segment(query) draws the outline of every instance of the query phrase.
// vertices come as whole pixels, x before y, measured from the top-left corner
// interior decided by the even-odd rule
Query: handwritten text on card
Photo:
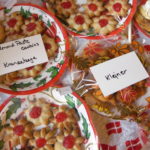
[[[135,52],[131,52],[129,53],[124,55],[113,59],[95,66],[91,67],[91,71],[97,82],[97,83],[102,91],[104,96],[107,96],[116,92],[120,90],[136,83],[149,77],[148,73],[147,73],[142,64],[138,58]]]
[[[29,67],[39,64],[44,63],[48,61],[48,59],[43,42],[41,36],[42,35],[38,35],[34,36],[17,40],[2,44],[0,44],[0,75],[1,75],[15,71]]]

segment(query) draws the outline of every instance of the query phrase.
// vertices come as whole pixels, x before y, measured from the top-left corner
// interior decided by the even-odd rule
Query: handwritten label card
[[[39,64],[43,63],[48,62],[48,59],[41,35],[37,35],[33,36],[17,40],[2,44],[0,44],[0,75],[6,74],[12,72],[26,68]]]
[[[97,82],[99,86],[102,91],[104,96],[107,96],[116,92],[120,90],[136,83],[149,77],[149,76],[142,64],[134,51],[129,53],[124,55],[113,59],[98,65],[91,67],[91,71]]]

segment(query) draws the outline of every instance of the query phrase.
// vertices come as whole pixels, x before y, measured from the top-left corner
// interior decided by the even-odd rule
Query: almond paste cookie
[[[18,71],[18,76],[19,78],[23,78],[36,77],[43,69],[43,65],[41,64],[37,65],[35,65],[35,66],[23,69]]]
[[[8,85],[11,85],[17,78],[17,72],[14,72],[10,73],[0,76],[0,83]]]
[[[100,13],[106,9],[103,7],[103,3],[102,2],[97,0],[93,1],[94,0],[90,0],[85,4],[83,6],[84,10],[85,8],[85,13],[89,15],[89,17],[98,16],[100,16]]]
[[[54,145],[56,141],[56,129],[51,129],[47,127],[48,128],[44,128],[40,130],[38,130],[33,132],[33,136],[34,138],[29,141],[29,145],[33,147],[33,150],[54,150]]]
[[[58,49],[58,46],[56,42],[55,43],[55,39],[50,37],[45,34],[44,34],[42,38],[46,49],[47,54],[49,58],[52,57],[54,57]]]
[[[68,149],[75,150],[82,150],[83,148],[82,143],[83,145],[84,139],[80,134],[78,129],[74,129],[70,132],[62,134],[64,133],[61,133],[56,137],[57,141],[55,144],[55,150],[70,150]]]
[[[106,35],[111,32],[115,30],[118,23],[112,16],[101,15],[103,16],[93,18],[93,22],[92,26],[94,29],[95,33],[98,33],[102,35]]]
[[[77,116],[74,115],[76,114],[74,110],[75,109],[70,109],[70,108],[64,105],[65,106],[61,106],[57,108],[56,108],[53,110],[54,118],[52,121],[55,125],[56,123],[57,128],[61,129],[59,130],[65,130],[63,129],[69,130],[69,129],[71,125],[76,123],[77,121]]]
[[[52,116],[52,113],[50,109],[50,104],[45,101],[45,100],[41,98],[42,99],[38,99],[35,101],[30,102],[28,109],[25,111],[26,117],[27,115],[27,120],[28,120],[34,124],[35,126],[44,125],[48,125]]]
[[[62,16],[69,17],[70,15],[75,13],[77,6],[74,0],[62,0],[57,2],[56,1],[56,5],[55,9],[57,10],[57,14],[61,15]]]
[[[23,147],[27,145],[28,140],[32,138],[33,126],[33,124],[29,122],[25,119],[24,118],[22,119],[18,120],[20,121],[14,120],[10,120],[10,127],[7,127],[6,130],[6,135],[4,139],[5,141],[9,141],[11,142],[11,146],[14,147],[18,145],[21,145]]]
[[[32,17],[33,18],[27,19],[26,18],[24,25],[20,28],[23,30],[23,34],[26,36],[31,36],[39,34],[41,34],[44,30],[43,22],[39,20],[37,20]]]
[[[1,23],[0,21],[0,45],[3,41],[4,42],[6,36],[4,27]]]
[[[14,40],[18,40],[19,39],[24,38],[24,35],[16,33],[14,34],[12,34],[8,35],[5,41],[5,42],[9,42]]]
[[[122,17],[126,17],[128,15],[128,11],[131,7],[131,6],[128,2],[128,0],[109,0],[109,1],[105,6],[105,7],[108,11],[108,14],[113,16],[117,18],[120,16]]]
[[[89,29],[90,28],[90,24],[93,22],[91,20],[88,16],[88,15],[80,13],[76,13],[78,14],[72,14],[69,18],[68,20],[67,18],[67,21],[69,25],[69,27],[70,27],[78,31],[84,31],[85,29],[85,31]]]
[[[22,15],[18,12],[13,12],[15,13],[10,14],[12,15],[6,16],[6,18],[4,22],[5,29],[7,33],[20,32],[21,30],[21,28],[24,22],[23,19]]]

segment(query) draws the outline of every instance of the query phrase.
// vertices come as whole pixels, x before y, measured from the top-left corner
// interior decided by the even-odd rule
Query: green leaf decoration
[[[72,28],[71,27],[72,31],[73,31],[79,34],[83,32],[84,31],[77,31],[76,29]]]
[[[90,32],[85,35],[92,36],[96,36],[96,34],[91,32]]]
[[[22,6],[20,12],[21,14],[24,18],[28,18],[32,15],[30,11],[28,10],[24,10]]]
[[[4,14],[5,12],[6,14],[10,12],[12,9],[12,8],[9,9],[5,8],[4,10]]]
[[[82,104],[80,100],[78,98],[77,100],[77,105],[80,106]]]
[[[41,86],[46,84],[46,78],[41,79],[37,84],[37,87]]]
[[[43,16],[41,15],[39,15],[39,19],[42,20],[43,18]]]
[[[32,78],[36,81],[40,80],[38,79],[42,77],[43,76],[39,75],[37,76],[34,78]]]
[[[2,150],[4,146],[4,141],[2,140],[0,140],[0,150]]]
[[[58,64],[63,65],[64,64],[64,60],[63,60]]]
[[[6,113],[6,120],[10,118],[13,113],[17,113],[16,112],[18,109],[19,108],[21,107],[21,99],[17,98],[12,98],[11,100],[13,103],[14,104],[10,105],[8,111]]]
[[[66,101],[67,99],[67,103],[71,108],[75,108],[75,104],[73,98],[73,97],[68,94],[65,96]]]
[[[88,130],[88,124],[84,116],[82,114],[83,124],[82,122],[83,128],[83,130],[82,130],[85,135],[85,136],[88,140],[90,136],[90,132]]]
[[[46,72],[50,72],[48,73],[52,72],[51,73],[50,77],[53,78],[58,74],[59,68],[58,68],[54,66],[50,67]]]
[[[33,83],[29,82],[30,83],[23,83],[23,82],[18,84],[16,83],[10,86],[10,89],[14,90],[12,91],[17,91],[18,88],[21,89],[31,86]]]
[[[50,77],[53,78],[58,74],[58,70],[54,70],[51,75]]]
[[[63,24],[67,26],[69,25],[66,21],[66,20],[61,17],[57,16],[57,17],[61,22]]]
[[[51,25],[50,21],[48,19],[47,24],[49,28]]]

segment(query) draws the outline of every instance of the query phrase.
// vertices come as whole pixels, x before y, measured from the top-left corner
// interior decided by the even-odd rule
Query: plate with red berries
[[[65,52],[69,49],[69,42],[67,34],[64,28],[54,15],[42,7],[31,4],[18,4],[9,9],[5,9],[3,8],[0,10],[4,15],[1,21],[0,28],[0,44],[36,35],[40,34],[41,35],[48,59],[47,63],[37,65],[27,68],[13,72],[0,76],[0,91],[10,94],[21,94],[21,95],[34,93],[54,85],[55,83],[60,77],[64,72],[67,65],[67,60],[65,56]],[[37,51],[38,53],[38,48]]]
[[[18,150],[23,149],[43,149],[48,150],[52,149],[55,150],[62,150],[70,149],[74,150],[78,148],[84,150],[98,150],[98,141],[97,134],[94,128],[89,115],[89,111],[85,103],[76,93],[72,93],[64,95],[60,95],[58,88],[49,88],[49,90],[38,93],[25,96],[12,96],[8,99],[1,105],[0,112],[0,123],[1,127],[0,134],[0,141],[2,149],[14,149]]]
[[[66,26],[68,30],[71,35],[83,38],[90,39],[98,39],[111,37],[119,33],[127,27],[131,20],[134,14],[136,9],[136,5],[137,1],[135,0],[100,0],[81,0],[83,1],[77,0],[61,0],[57,1],[51,0],[44,0],[44,4],[45,6],[48,10],[53,12],[62,23]]]

